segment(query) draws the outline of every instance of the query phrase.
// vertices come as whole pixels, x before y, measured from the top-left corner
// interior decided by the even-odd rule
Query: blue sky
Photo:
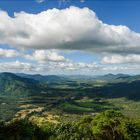
[[[34,73],[49,74],[76,74],[80,71],[80,74],[93,74],[116,73],[130,73],[132,74],[139,73],[140,63],[140,40],[140,15],[139,17],[140,9],[140,1],[136,0],[80,0],[15,0],[0,0],[0,6],[1,12],[0,16],[1,20],[0,28],[0,32],[3,33],[0,37],[0,66],[4,66],[0,70],[2,71]],[[63,13],[67,19],[72,19],[65,24],[65,19],[63,19]],[[79,23],[74,20],[79,18]],[[83,10],[86,6],[87,10]],[[17,12],[17,16],[13,14]],[[70,14],[74,14],[72,18]],[[55,8],[59,11],[53,10]],[[56,20],[52,17],[56,17]],[[87,24],[82,24],[87,22]]]

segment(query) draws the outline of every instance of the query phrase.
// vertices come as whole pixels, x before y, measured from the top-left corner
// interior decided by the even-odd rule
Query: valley
[[[140,82],[138,78],[140,76],[113,75],[109,75],[96,77],[83,76],[78,76],[74,78],[74,76],[47,76],[37,75],[33,75],[6,73],[1,73],[0,76],[1,83],[3,88],[0,89],[0,119],[6,121],[10,120],[17,117],[22,118],[35,116],[42,117],[44,113],[50,112],[49,113],[61,116],[62,118],[66,115],[74,117],[73,119],[77,119],[83,115],[94,115],[106,110],[112,110],[112,109],[121,111],[125,115],[132,118],[140,118],[140,93],[139,95],[140,87]]]

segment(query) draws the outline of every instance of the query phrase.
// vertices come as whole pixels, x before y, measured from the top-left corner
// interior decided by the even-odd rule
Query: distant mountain
[[[117,78],[116,80],[117,80],[121,82],[128,82],[139,81],[140,79],[140,75],[136,75],[134,76],[130,76],[122,77],[122,76]]]
[[[59,82],[74,81],[95,81],[100,80],[112,83],[126,82],[130,82],[138,80],[140,80],[140,75],[130,76],[132,75],[124,74],[109,74],[97,76],[83,75],[69,75],[65,76],[51,75],[45,75],[35,74],[33,75],[21,73],[17,73],[16,75],[21,77],[22,78],[28,78],[33,79],[40,82]]]
[[[96,80],[101,80],[110,81],[111,82],[115,80],[115,81],[120,78],[132,77],[130,75],[124,74],[115,74],[117,75],[113,74],[107,74],[102,76],[98,76],[97,75]]]
[[[17,73],[16,75],[21,77],[24,78],[28,78],[33,79],[40,82],[52,82],[65,81],[69,79],[67,78],[62,76],[50,75],[45,75],[35,74],[33,75],[21,73]]]

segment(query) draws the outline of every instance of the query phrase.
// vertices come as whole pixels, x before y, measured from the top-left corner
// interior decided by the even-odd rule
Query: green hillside
[[[16,96],[27,96],[32,94],[36,94],[39,89],[38,85],[38,81],[36,81],[32,79],[27,78],[23,78],[11,73],[1,73],[0,76],[0,95]]]

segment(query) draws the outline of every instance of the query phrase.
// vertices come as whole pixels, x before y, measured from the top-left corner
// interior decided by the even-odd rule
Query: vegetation
[[[28,119],[16,120],[6,123],[1,122],[0,125],[0,139],[3,140],[55,140],[105,140],[139,140],[140,138],[140,120],[133,120],[128,118],[124,116],[121,112],[112,110],[108,110],[101,113],[95,116],[96,117],[90,116],[86,116],[82,117],[79,121],[64,122],[54,123],[44,122],[40,125],[36,122],[29,121]]]
[[[140,140],[140,93],[139,95],[140,87],[140,76],[116,75],[111,74],[103,76],[96,77],[80,76],[72,77],[66,76],[63,77],[59,76],[52,76],[30,75],[23,74],[1,73],[0,78],[0,140],[70,140]]]

